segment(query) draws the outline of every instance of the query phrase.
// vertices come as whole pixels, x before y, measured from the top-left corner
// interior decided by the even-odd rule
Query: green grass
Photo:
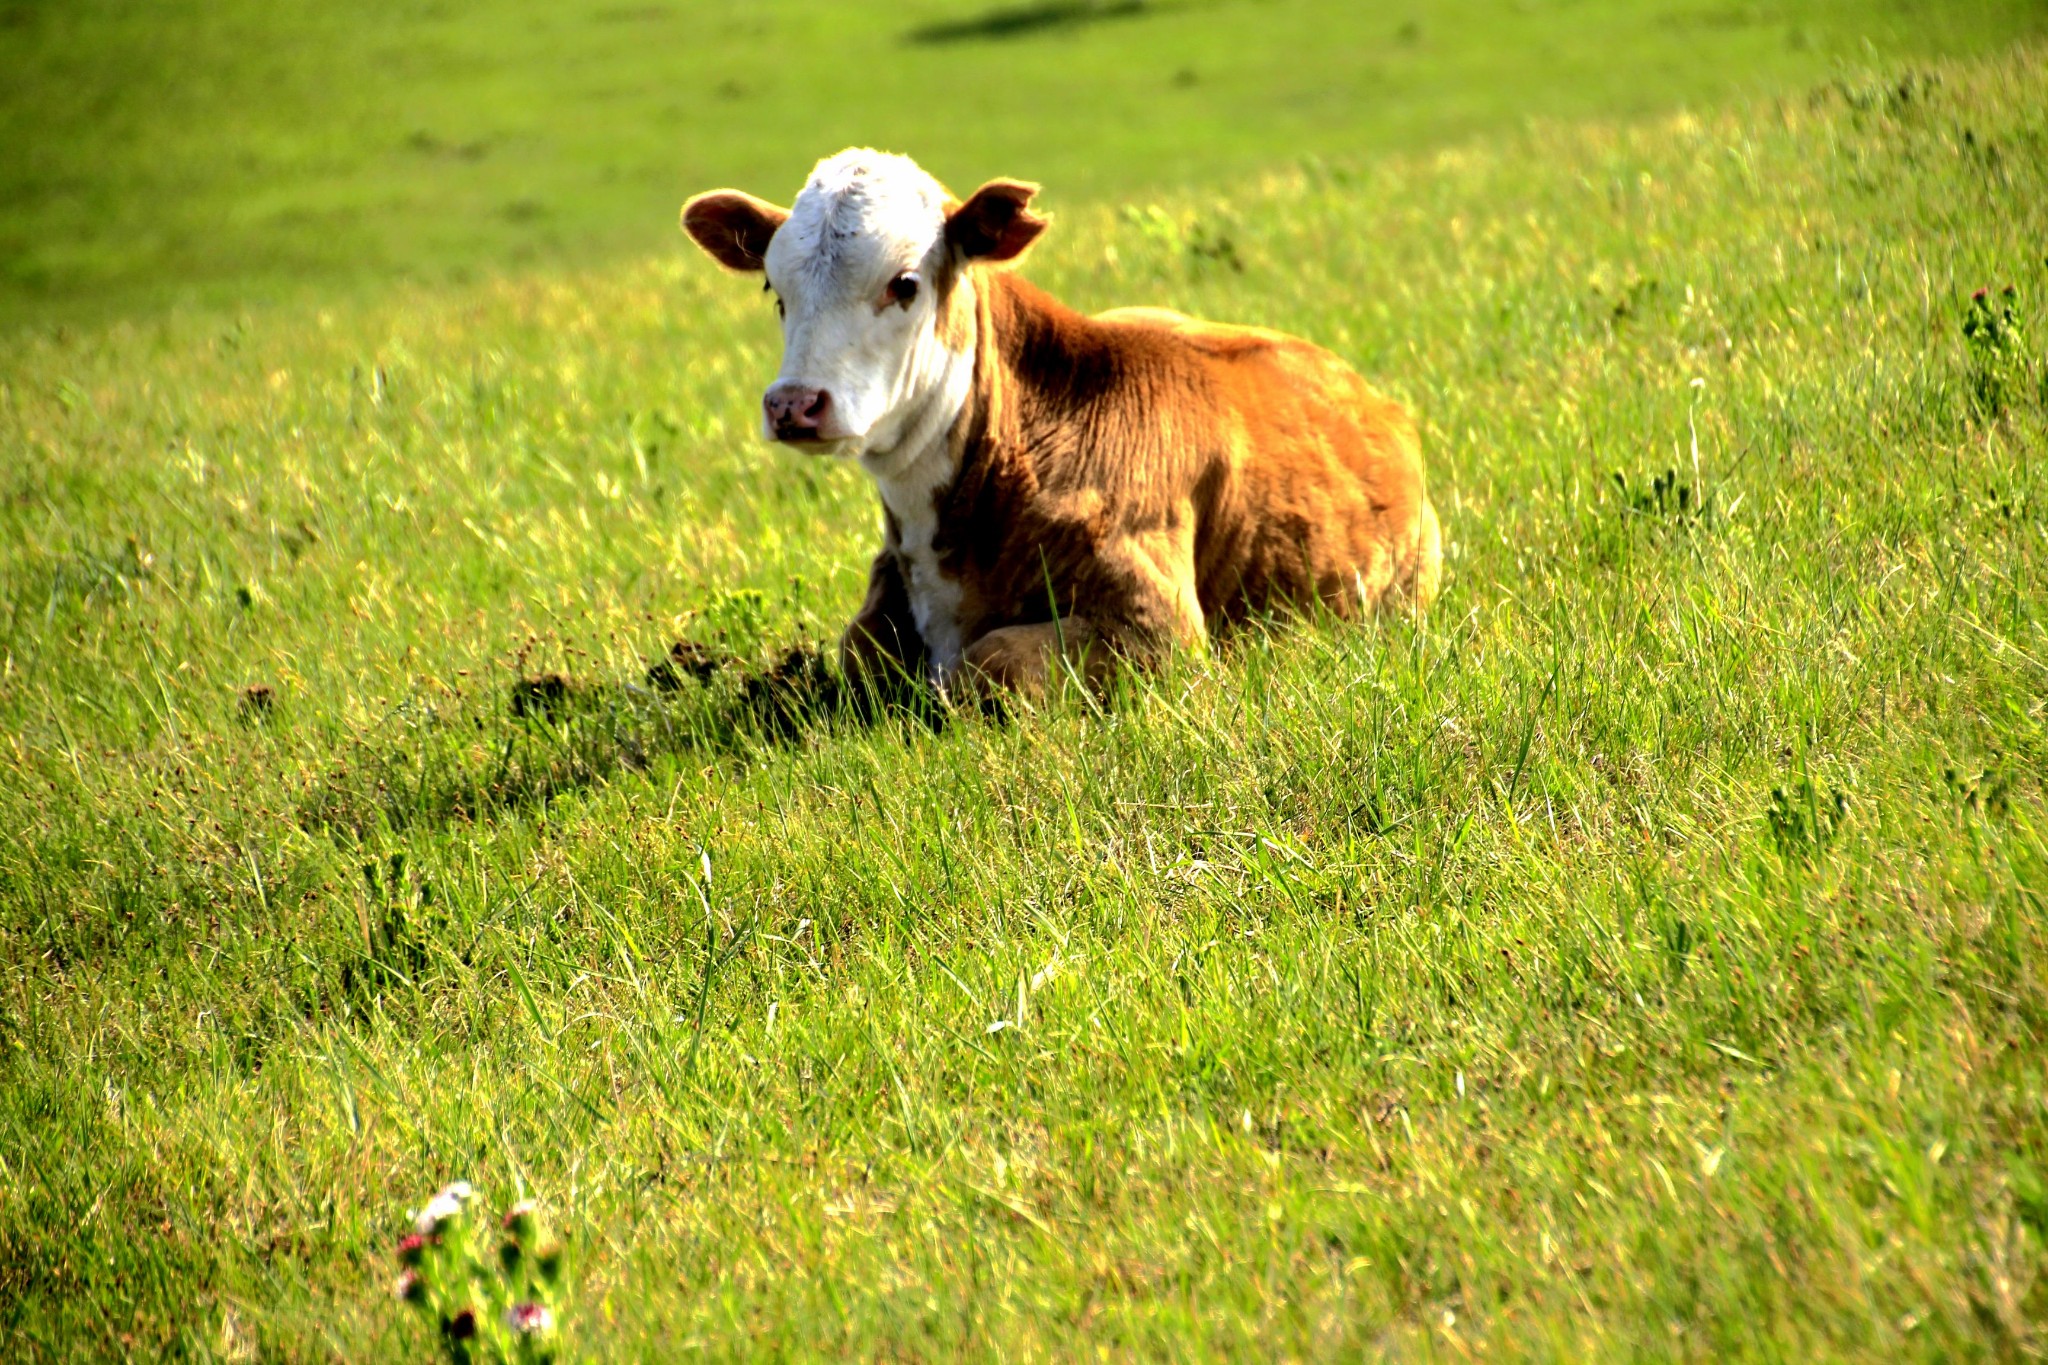
[[[425,1345],[385,1291],[404,1214],[445,1178],[537,1194],[573,1239],[576,1343],[597,1359],[721,1355],[1529,1358],[2010,1359],[2046,1345],[2048,810],[2048,473],[2048,56],[2024,46],[1991,58],[1873,63],[1714,110],[1537,122],[1436,150],[1291,163],[1117,204],[1076,196],[1028,269],[1081,306],[1152,301],[1305,333],[1342,351],[1420,411],[1450,548],[1446,594],[1425,624],[1277,629],[1094,705],[1072,696],[1006,726],[760,706],[736,672],[665,695],[642,685],[646,662],[683,637],[765,660],[851,614],[876,512],[858,475],[760,448],[748,428],[776,343],[761,297],[680,252],[227,312],[192,308],[0,339],[0,1331],[12,1358],[394,1359]],[[2012,283],[2017,338],[1967,337],[1973,290]],[[575,690],[547,715],[511,715],[512,684],[558,670]]]
[[[816,157],[857,141],[911,151],[942,178],[965,186],[997,173],[1041,178],[1067,203],[1255,174],[1305,156],[1342,159],[1518,128],[1526,118],[1644,113],[1821,80],[1843,63],[1984,51],[2048,28],[2039,0],[1575,0],[1571,3],[1148,0],[1136,5],[1035,0],[746,0],[445,3],[387,0],[335,6],[313,0],[0,0],[0,323],[101,319],[176,299],[235,305],[252,296],[333,302],[339,288],[396,279],[454,282],[530,267],[675,250],[677,207],[692,192],[727,182],[786,198]],[[975,18],[1092,12],[1094,21],[1008,29]],[[961,40],[920,43],[918,33],[952,23]]]

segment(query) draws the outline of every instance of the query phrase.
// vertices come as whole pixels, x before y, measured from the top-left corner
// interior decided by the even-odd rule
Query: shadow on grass
[[[933,22],[909,30],[904,39],[915,44],[942,44],[977,41],[996,41],[1062,29],[1075,29],[1110,20],[1135,18],[1159,12],[1160,6],[1150,0],[1040,0],[1034,3],[995,7],[963,19]]]
[[[304,793],[297,810],[302,827],[363,837],[372,831],[495,819],[543,808],[555,797],[601,784],[622,771],[644,771],[661,758],[687,753],[727,759],[764,747],[792,747],[842,726],[939,730],[944,712],[930,691],[908,680],[881,692],[847,685],[816,645],[807,642],[781,649],[765,662],[755,662],[681,641],[635,681],[585,680],[554,672],[519,679],[506,690],[465,706],[401,705],[374,731],[361,737]]]

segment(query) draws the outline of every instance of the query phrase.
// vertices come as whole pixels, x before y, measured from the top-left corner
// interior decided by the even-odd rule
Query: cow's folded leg
[[[1092,690],[1103,691],[1121,666],[1155,667],[1177,647],[1200,649],[1207,641],[1206,625],[1194,590],[1190,537],[1183,532],[1130,537],[1098,549],[1090,586],[1092,610],[1052,622],[995,628],[968,644],[958,671],[968,689],[998,689],[1030,696],[1041,696],[1060,671],[1068,671]]]
[[[1116,658],[1112,642],[1087,617],[1073,616],[1060,621],[998,628],[979,637],[967,647],[954,677],[948,680],[948,694],[963,698],[989,698],[1005,693],[1041,698],[1061,671],[1068,668],[1091,688],[1104,686],[1114,671]]]

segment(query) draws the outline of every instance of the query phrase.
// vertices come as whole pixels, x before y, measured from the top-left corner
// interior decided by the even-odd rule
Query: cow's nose
[[[816,437],[828,419],[832,406],[829,392],[823,389],[788,383],[778,383],[768,390],[763,401],[769,427],[779,440],[806,439]]]

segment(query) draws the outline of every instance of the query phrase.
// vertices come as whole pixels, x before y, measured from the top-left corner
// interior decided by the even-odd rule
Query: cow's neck
[[[1055,358],[1074,350],[1074,325],[1086,323],[1057,301],[1012,275],[991,273],[961,284],[973,290],[968,346],[952,352],[918,407],[904,420],[902,439],[861,457],[884,503],[892,546],[902,558],[910,604],[936,680],[943,683],[959,661],[965,643],[958,614],[962,596],[959,579],[941,569],[938,539],[940,503],[970,466],[972,479],[1003,478],[1012,473],[996,453],[1022,439],[1022,410],[1031,405],[1027,394],[1064,369]]]
[[[964,644],[958,613],[961,596],[958,580],[941,572],[934,542],[938,533],[940,499],[957,477],[961,457],[955,433],[975,386],[975,349],[971,344],[965,351],[943,350],[919,403],[902,422],[900,435],[888,447],[864,452],[860,463],[877,484],[892,548],[901,556],[912,613],[925,644],[934,680],[943,683],[958,663]]]
[[[1089,320],[1019,276],[1005,273],[986,276],[977,308],[979,341],[973,386],[962,422],[963,464],[980,464],[980,477],[1003,478],[1031,475],[1015,467],[1019,461],[1029,464],[1035,456],[1034,413],[1069,411],[1097,376],[1102,358]]]

